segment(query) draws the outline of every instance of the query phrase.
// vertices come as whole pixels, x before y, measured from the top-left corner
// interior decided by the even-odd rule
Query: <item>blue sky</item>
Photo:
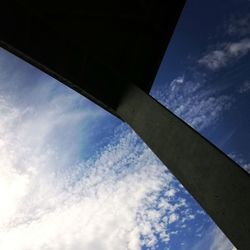
[[[155,249],[230,250],[234,247],[199,206],[147,147],[128,126],[86,99],[50,77],[0,48],[0,195],[1,199],[0,228],[0,249],[13,250],[104,250],[108,249],[123,250]],[[250,54],[249,0],[206,1],[190,0],[186,6],[158,73],[151,94],[157,99],[196,129],[238,162],[246,169],[250,169],[249,138],[250,77],[248,69]]]
[[[196,129],[226,153],[230,155],[246,169],[250,159],[249,149],[250,147],[250,134],[249,130],[250,120],[249,111],[250,101],[249,97],[250,89],[249,63],[250,59],[250,1],[244,0],[214,1],[205,1],[192,0],[188,1],[180,19],[157,76],[153,87],[151,93],[154,97]]]

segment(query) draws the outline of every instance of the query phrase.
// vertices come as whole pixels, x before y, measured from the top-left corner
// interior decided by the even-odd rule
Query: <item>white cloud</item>
[[[215,71],[227,66],[235,61],[248,54],[250,50],[250,40],[248,35],[250,34],[250,27],[249,23],[250,19],[250,15],[248,14],[243,16],[242,15],[238,16],[234,15],[226,23],[223,28],[225,32],[229,37],[233,41],[228,41],[217,43],[214,47],[214,49],[209,51],[201,57],[198,61],[199,64],[204,66],[209,69]]]
[[[245,169],[250,175],[250,163],[246,164],[244,164],[242,165],[243,169]]]
[[[198,61],[199,64],[203,65],[209,69],[212,70],[217,70],[228,65],[230,63],[244,56],[249,53],[250,49],[250,39],[245,38],[237,42],[229,42],[222,44],[219,45],[216,49],[211,51],[206,54],[201,58]]]
[[[223,50],[214,50],[205,55],[200,59],[199,58],[198,63],[204,65],[208,68],[212,70],[216,70],[226,65],[229,59],[227,53]]]
[[[183,84],[185,79],[184,76],[180,76],[178,77],[171,82],[170,85],[171,91],[174,91],[178,89],[180,85],[181,86]]]
[[[233,58],[241,57],[245,55],[249,52],[250,48],[250,39],[243,39],[238,42],[230,43],[226,44],[226,49],[229,54],[230,57],[235,57]]]
[[[250,91],[250,81],[246,81],[240,86],[239,91],[239,93],[243,94],[241,93],[246,93]]]
[[[250,163],[243,159],[243,157],[241,155],[234,152],[231,153],[227,155],[237,163],[250,174]]]
[[[152,94],[155,98],[190,125],[196,129],[201,130],[213,124],[218,121],[225,110],[227,110],[231,107],[233,100],[230,96],[226,95],[219,95],[215,89],[204,89],[204,87],[201,83],[187,80],[184,79],[184,77],[177,77],[176,79],[172,80],[170,84],[167,83],[159,88],[154,90]]]
[[[111,142],[97,154],[92,156],[88,161],[79,160],[79,156],[84,150],[88,150],[89,137],[93,132],[94,122],[101,125],[102,120],[107,116],[97,108],[88,104],[83,98],[59,88],[54,89],[55,83],[51,82],[29,86],[30,94],[22,93],[16,88],[14,94],[7,91],[6,86],[16,87],[19,75],[12,78],[13,84],[1,84],[0,101],[0,193],[1,204],[0,225],[0,249],[21,250],[68,250],[75,249],[91,250],[122,249],[135,250],[140,249],[143,245],[152,250],[157,245],[158,237],[167,244],[172,237],[168,227],[179,223],[178,231],[185,227],[188,220],[195,219],[185,199],[178,196],[182,189],[178,188],[172,176],[145,145],[139,140],[135,134],[123,126],[117,130]],[[227,96],[214,96],[212,91],[201,91],[201,84],[185,80],[183,76],[172,81],[165,93],[160,91],[158,95],[193,126],[200,129],[204,128],[215,121],[220,116],[221,112],[230,106],[232,100]],[[178,105],[183,102],[183,106]]]
[[[173,213],[174,214],[170,214],[169,218],[169,222],[170,224],[177,221],[179,218],[179,216],[177,214]]]
[[[98,157],[85,162],[70,166],[70,170],[61,165],[54,165],[54,159],[65,153],[64,149],[57,151],[46,145],[50,142],[46,136],[48,134],[53,137],[54,121],[60,118],[55,114],[53,122],[50,124],[46,113],[39,113],[40,128],[36,131],[40,138],[33,138],[32,126],[38,122],[32,117],[24,118],[22,112],[13,107],[9,117],[5,117],[5,122],[16,125],[10,127],[5,124],[0,126],[2,143],[0,164],[1,178],[1,205],[0,230],[0,248],[13,250],[57,249],[140,249],[142,244],[152,247],[157,243],[156,234],[160,234],[163,241],[169,241],[168,224],[160,221],[171,211],[176,210],[176,204],[185,209],[185,205],[176,200],[175,206],[170,200],[168,206],[156,209],[158,205],[157,201],[162,191],[166,189],[166,201],[172,192],[170,188],[173,181],[172,177],[146,147],[138,142],[134,133],[127,131],[121,136],[118,142],[109,145],[102,151]],[[177,214],[171,214],[169,224],[177,220]],[[27,140],[23,141],[24,128],[31,132],[30,136],[25,132]],[[43,126],[48,126],[45,134]],[[142,235],[144,241],[139,241]],[[67,121],[67,114],[63,115]]]
[[[237,250],[223,233],[217,226],[213,225],[214,226],[211,226],[206,234],[206,236],[201,239],[198,243],[195,243],[192,249],[195,250],[205,249],[212,250]]]
[[[211,245],[209,249],[212,250],[232,250],[236,249],[224,234],[216,227],[215,227],[212,233],[213,235],[212,234],[213,239]]]
[[[13,250],[58,250],[69,249],[103,250],[118,249],[138,250],[143,245],[153,249],[157,243],[157,235],[166,243],[170,240],[169,224],[186,216],[190,221],[190,210],[187,206],[185,199],[178,197],[179,190],[172,176],[145,145],[139,140],[135,134],[123,126],[116,131],[113,141],[88,160],[79,160],[83,150],[88,150],[86,140],[91,142],[90,136],[93,132],[94,122],[101,125],[102,120],[107,116],[97,108],[79,96],[55,86],[53,82],[29,85],[29,93],[22,91],[24,75],[20,78],[17,71],[15,75],[11,77],[12,84],[5,76],[5,83],[1,80],[0,107],[0,197],[1,201],[0,226],[0,249]],[[14,88],[15,92],[10,92],[7,88]]]
[[[230,35],[231,36],[245,36],[249,34],[250,34],[250,24],[249,26],[250,20],[250,16],[248,13],[248,15],[241,17],[243,16],[238,17],[234,16],[233,15],[227,24],[226,31],[226,33]]]

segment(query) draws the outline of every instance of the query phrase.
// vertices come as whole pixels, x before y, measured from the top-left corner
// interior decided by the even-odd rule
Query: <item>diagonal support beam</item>
[[[250,249],[250,181],[249,174],[241,168],[233,161],[189,126],[164,107],[150,96],[132,84],[130,88],[126,93],[117,108],[117,112],[120,117],[129,124],[176,177],[204,209],[238,249]]]

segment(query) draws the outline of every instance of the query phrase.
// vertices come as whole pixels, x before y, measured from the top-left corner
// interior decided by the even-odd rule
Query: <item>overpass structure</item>
[[[185,2],[184,0],[130,0],[122,1],[112,0],[52,1],[45,1],[14,0],[1,6],[0,25],[0,42],[1,46],[32,64],[93,101],[119,118],[128,123],[176,177],[204,209],[238,249],[250,249],[250,183],[249,174],[198,133],[151,97],[149,92],[166,49]]]

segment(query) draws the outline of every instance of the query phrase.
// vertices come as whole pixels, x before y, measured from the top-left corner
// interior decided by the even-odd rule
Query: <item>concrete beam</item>
[[[114,110],[120,98],[127,87],[128,83],[132,82],[146,92],[149,92],[167,46],[184,4],[186,0],[171,0],[167,1],[157,0],[128,0],[124,1],[110,0],[56,1],[40,0],[36,1],[28,0],[12,0],[1,3],[0,28],[0,46],[29,62],[93,101],[115,115]]]
[[[249,174],[208,141],[163,106],[136,86],[131,85],[129,91],[125,94],[116,111],[120,117],[129,124],[176,177],[205,210],[238,249],[250,249],[250,181]]]

